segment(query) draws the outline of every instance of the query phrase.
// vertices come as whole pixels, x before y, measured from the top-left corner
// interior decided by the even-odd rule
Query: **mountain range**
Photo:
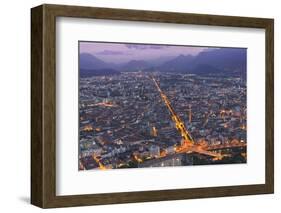
[[[120,72],[124,72],[137,71],[141,70],[147,72],[156,70],[162,72],[169,72],[186,73],[204,75],[214,75],[241,76],[246,76],[246,72],[247,52],[245,48],[217,48],[219,49],[208,50],[200,52],[197,56],[189,55],[179,55],[173,58],[166,58],[166,60],[161,59],[157,61],[149,60],[151,61],[139,60],[132,60],[126,63],[120,64],[108,63],[88,53],[81,53],[79,61],[80,72],[80,76],[82,77],[98,75],[111,75],[120,74]]]

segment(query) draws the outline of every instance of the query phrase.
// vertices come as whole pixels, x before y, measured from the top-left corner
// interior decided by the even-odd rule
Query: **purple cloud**
[[[98,55],[124,55],[125,53],[121,51],[116,51],[108,50],[104,50],[100,52],[95,53]]]
[[[130,49],[144,50],[151,49],[162,49],[167,48],[170,46],[164,45],[154,45],[138,44],[126,44],[125,46]]]

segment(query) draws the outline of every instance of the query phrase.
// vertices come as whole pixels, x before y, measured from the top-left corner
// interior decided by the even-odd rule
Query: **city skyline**
[[[79,56],[79,164],[79,170],[99,170],[129,168],[138,168],[226,164],[247,163],[247,95],[246,72],[247,50],[243,48],[211,48],[183,46],[174,46],[143,44],[104,44],[91,42],[91,48],[80,41]],[[172,57],[157,63],[150,63],[146,61],[131,59],[138,54],[139,59],[150,55],[150,61],[157,52],[168,54],[177,54]],[[119,63],[121,54],[128,61],[117,65],[113,63],[113,56],[117,56]],[[95,51],[96,55],[85,53],[86,49]],[[104,58],[98,58],[96,53],[102,53]],[[129,52],[133,55],[124,55]]]

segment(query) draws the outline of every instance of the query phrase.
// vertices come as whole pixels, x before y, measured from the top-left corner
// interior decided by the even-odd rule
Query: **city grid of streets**
[[[214,164],[229,163],[245,163],[247,158],[246,153],[246,83],[240,78],[220,76],[204,76],[185,74],[166,73],[124,72],[119,75],[107,76],[97,76],[80,79],[80,101],[79,105],[80,115],[79,170],[100,169],[126,168]]]

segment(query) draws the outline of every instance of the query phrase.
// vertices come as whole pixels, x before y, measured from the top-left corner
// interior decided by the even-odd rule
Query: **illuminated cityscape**
[[[187,72],[173,68],[179,65],[178,58],[185,57],[181,55],[176,58],[176,65],[172,66],[170,58],[160,64],[143,66],[135,61],[129,70],[127,64],[104,65],[99,70],[82,67],[84,65],[80,54],[79,111],[79,170],[89,170],[94,169],[101,170],[123,168],[135,168],[200,165],[247,163],[247,131],[246,78],[240,67],[230,74],[224,74],[204,66],[200,66],[200,72],[195,69]],[[197,56],[215,51],[207,49],[194,53],[193,60],[199,60]],[[137,46],[138,51],[146,51],[146,49]],[[156,47],[146,48],[160,51]],[[224,64],[225,69],[230,67]]]

